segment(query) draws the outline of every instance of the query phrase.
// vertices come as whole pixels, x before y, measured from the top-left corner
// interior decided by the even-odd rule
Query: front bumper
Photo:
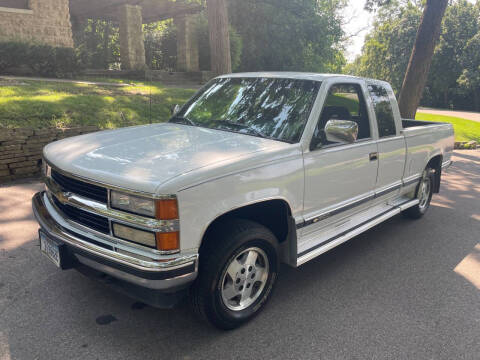
[[[197,274],[198,254],[193,254],[183,256],[180,254],[174,258],[170,258],[163,261],[149,261],[126,255],[97,245],[87,237],[82,234],[74,232],[58,223],[50,213],[46,205],[47,199],[45,192],[38,192],[32,199],[32,206],[34,214],[42,229],[47,235],[66,247],[67,251],[68,263],[73,267],[80,269],[88,268],[93,271],[81,271],[91,273],[101,273],[124,282],[130,288],[143,288],[159,292],[172,293],[185,289],[195,280]],[[139,297],[132,293],[132,297]]]

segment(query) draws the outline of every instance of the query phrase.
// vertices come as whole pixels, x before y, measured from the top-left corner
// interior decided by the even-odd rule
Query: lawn
[[[34,81],[22,81],[18,84],[0,86],[0,127],[27,127],[31,128],[66,127],[81,125],[96,125],[102,128],[111,128],[165,121],[170,117],[170,108],[174,105],[183,103],[194,94],[195,89],[166,87],[157,82],[148,83],[125,81],[133,86],[120,87],[65,83]],[[94,79],[98,81],[106,81],[106,79]]]
[[[64,127],[83,125],[96,125],[102,128],[111,128],[166,121],[169,117],[171,107],[176,104],[182,104],[195,93],[195,89],[167,87],[158,82],[143,82],[117,79],[113,81],[105,78],[86,79],[102,82],[123,83],[132,85],[123,87],[36,81],[23,81],[19,84],[0,86],[0,127],[27,127],[31,128]],[[480,143],[480,123],[469,120],[453,117],[423,113],[417,113],[416,119],[430,121],[451,122],[454,127],[456,141],[467,141],[474,140]],[[350,99],[343,98],[338,100],[353,111],[355,103]]]
[[[469,141],[473,140],[479,142],[480,142],[480,122],[454,117],[424,113],[416,113],[416,119],[419,120],[429,121],[446,122],[450,123],[453,125],[455,133],[455,141]]]

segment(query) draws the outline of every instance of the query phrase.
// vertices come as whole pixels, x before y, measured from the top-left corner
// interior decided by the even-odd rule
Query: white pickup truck
[[[450,165],[454,139],[451,124],[402,120],[393,91],[387,82],[347,76],[300,73],[243,73],[217,77],[206,85],[165,123],[104,131],[57,141],[46,146],[43,153],[46,190],[33,196],[33,209],[40,226],[39,235],[42,252],[62,269],[75,268],[153,306],[170,307],[188,292],[196,310],[219,328],[231,329],[252,318],[271,296],[281,262],[297,267],[399,213],[418,219],[428,210],[432,194],[439,191],[442,170]]]

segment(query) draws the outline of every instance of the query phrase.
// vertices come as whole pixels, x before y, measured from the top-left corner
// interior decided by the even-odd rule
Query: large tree
[[[440,34],[442,19],[449,0],[426,0],[423,12],[417,32],[415,42],[409,60],[399,97],[399,105],[401,113],[403,117],[412,118],[415,116],[416,110],[420,102],[425,85],[427,81],[429,70],[434,52],[436,43]],[[379,8],[406,1],[396,0],[366,0],[365,7],[367,10],[374,11]]]
[[[232,71],[230,50],[229,27],[228,14],[226,0],[207,0],[207,8],[209,28],[209,37],[211,53],[211,69],[215,75],[229,73]]]
[[[399,105],[402,116],[406,118],[414,118],[428,77],[429,70],[434,52],[435,46],[440,34],[442,19],[448,4],[448,0],[427,0],[425,6],[419,27],[417,33],[415,42],[402,86],[399,97]]]

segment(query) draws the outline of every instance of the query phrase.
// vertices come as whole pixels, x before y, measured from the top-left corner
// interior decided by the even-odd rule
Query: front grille
[[[107,218],[102,216],[96,215],[66,204],[61,203],[55,196],[52,196],[55,204],[64,214],[68,218],[75,222],[97,231],[107,234],[110,234],[109,222]]]
[[[103,187],[95,185],[65,176],[56,171],[52,169],[51,174],[52,179],[64,189],[62,190],[83,196],[103,203],[107,203],[108,199],[107,189]]]

